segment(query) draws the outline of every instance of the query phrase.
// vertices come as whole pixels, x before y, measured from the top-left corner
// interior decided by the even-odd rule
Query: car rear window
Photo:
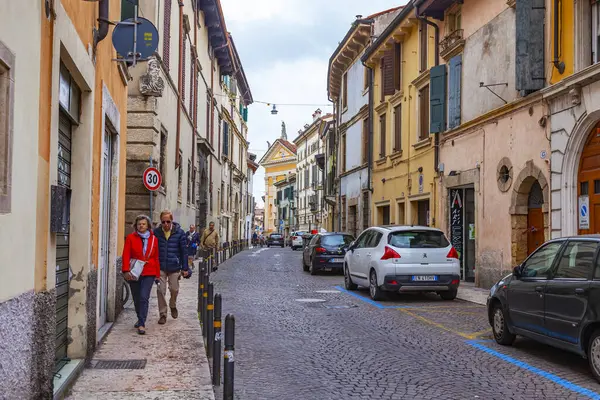
[[[298,231],[294,233],[293,236],[301,236],[305,234],[306,233],[302,231]]]
[[[444,248],[449,246],[450,244],[442,232],[434,231],[421,231],[416,230],[412,231],[400,231],[389,233],[388,243],[393,246],[399,248]]]
[[[341,246],[348,245],[355,239],[350,235],[326,235],[328,236],[323,236],[321,240],[321,244],[327,246]]]
[[[271,237],[273,239],[278,239],[282,237],[282,235],[278,234],[272,234]]]

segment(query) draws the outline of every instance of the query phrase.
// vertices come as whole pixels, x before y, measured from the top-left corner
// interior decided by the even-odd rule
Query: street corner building
[[[85,2],[76,0],[50,1],[11,1],[0,4],[0,245],[2,282],[0,286],[0,380],[3,384],[3,399],[44,399],[52,397],[92,353],[120,311],[117,272],[124,235],[125,158],[127,106],[127,68],[114,60],[117,56],[109,38],[113,29],[107,21],[120,19],[121,7],[120,1]]]
[[[323,140],[323,135],[328,129],[333,119],[333,114],[322,115],[322,111],[318,108],[312,115],[312,123],[306,124],[303,129],[299,130],[298,135],[293,142],[297,149],[296,180],[297,192],[296,213],[297,225],[296,229],[305,232],[326,227],[324,220],[325,214],[323,198],[323,191],[325,155],[325,144]]]
[[[288,175],[296,172],[297,158],[297,147],[287,139],[286,124],[282,122],[281,136],[271,144],[267,142],[269,146],[266,152],[257,164],[261,166],[265,169],[265,193],[264,202],[263,231],[267,233],[279,231],[278,211],[276,203],[277,189],[274,183],[287,179]]]

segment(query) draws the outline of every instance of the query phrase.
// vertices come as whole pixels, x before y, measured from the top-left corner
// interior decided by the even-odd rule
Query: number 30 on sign
[[[143,181],[145,186],[148,190],[153,191],[157,190],[161,185],[161,176],[159,171],[155,167],[150,167],[145,170],[143,174]]]

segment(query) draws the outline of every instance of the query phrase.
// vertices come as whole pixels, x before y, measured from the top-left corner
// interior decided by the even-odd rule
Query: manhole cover
[[[91,367],[94,369],[144,369],[147,361],[148,360],[144,359],[140,360],[91,360]]]
[[[315,292],[317,293],[324,294],[336,294],[341,293],[340,291],[336,290],[319,290]]]
[[[320,302],[324,302],[327,300],[322,299],[308,298],[305,298],[301,299],[297,299],[295,300],[299,302],[314,303]]]
[[[355,305],[323,305],[323,307],[330,309],[346,309],[358,307]]]

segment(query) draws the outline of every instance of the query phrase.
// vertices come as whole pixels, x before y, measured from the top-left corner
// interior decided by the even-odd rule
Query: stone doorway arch
[[[511,236],[511,253],[513,266],[520,264],[528,255],[534,245],[531,241],[538,242],[548,240],[549,236],[549,189],[547,180],[542,170],[529,160],[519,174],[514,182],[510,210],[512,231]]]

